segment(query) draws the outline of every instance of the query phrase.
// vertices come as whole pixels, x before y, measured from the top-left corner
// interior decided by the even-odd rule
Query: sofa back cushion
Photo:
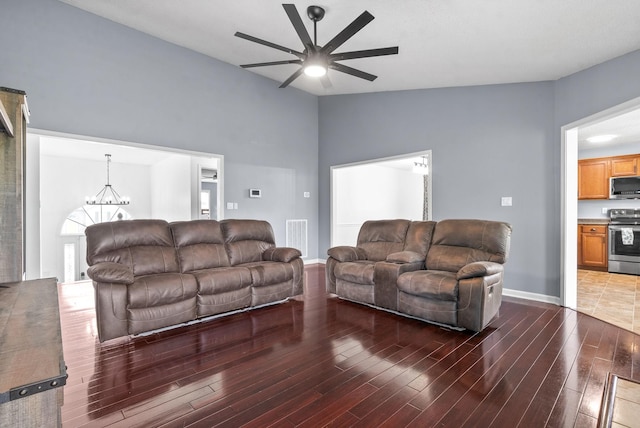
[[[425,258],[430,247],[436,222],[432,221],[412,221],[409,226],[406,235],[403,251],[409,251],[422,254]]]
[[[215,220],[193,220],[189,221],[174,222],[170,224],[181,270],[182,273],[198,270],[221,267],[228,267],[230,264],[224,244],[224,240],[219,222]]]
[[[511,226],[503,222],[480,220],[456,220],[443,220],[437,223],[434,230],[432,242],[427,255],[426,264],[427,269],[455,272],[467,264],[479,261],[489,261],[503,264],[507,260],[510,244]]]
[[[271,226],[268,222],[260,220],[246,220],[228,219],[220,222],[228,257],[231,265],[234,266],[241,264],[262,261],[264,251],[269,248],[275,247],[275,240],[273,230]]]
[[[410,222],[409,220],[397,219],[395,220],[373,220],[364,222],[360,229],[357,241],[357,247],[361,248],[366,252],[368,261],[383,261],[390,254],[403,251],[405,244],[405,239]]]
[[[102,262],[111,262],[123,264],[131,268],[135,276],[170,272],[175,273],[179,271],[178,261],[169,224],[163,220],[127,220],[123,221],[108,222],[91,225],[84,230],[87,240],[87,262],[90,266]]]

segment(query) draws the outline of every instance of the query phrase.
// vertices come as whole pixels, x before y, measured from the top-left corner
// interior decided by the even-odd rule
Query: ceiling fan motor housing
[[[322,7],[318,6],[309,6],[307,9],[307,14],[310,19],[315,22],[322,20],[325,14],[325,11]]]

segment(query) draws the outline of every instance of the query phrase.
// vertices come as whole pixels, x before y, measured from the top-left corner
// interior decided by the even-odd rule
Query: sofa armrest
[[[459,280],[477,277],[482,277],[499,273],[503,272],[504,268],[502,264],[491,262],[481,261],[483,262],[475,262],[468,264],[464,266],[458,271],[456,276],[457,280]]]
[[[298,249],[286,247],[273,247],[275,248],[270,248],[264,251],[262,258],[265,261],[272,261],[288,263],[295,259],[300,258],[302,255]]]
[[[386,257],[386,262],[395,263],[409,263],[424,262],[425,256],[419,253],[411,251],[403,251],[390,254]]]
[[[458,326],[477,332],[482,331],[499,311],[502,299],[503,279],[503,272],[493,274],[481,277],[466,278],[459,281],[457,321]]]
[[[91,266],[87,271],[88,276],[94,281],[99,282],[106,283],[133,284],[134,280],[134,275],[132,269],[127,266],[118,263],[110,262],[102,262]]]
[[[397,310],[397,293],[398,295],[397,283],[398,277],[403,273],[422,269],[424,265],[424,260],[420,258],[420,262],[406,263],[377,262],[374,266],[374,301],[375,305],[386,309]]]
[[[367,260],[366,252],[362,249],[357,247],[345,246],[338,246],[329,249],[327,253],[329,256],[335,259],[340,262],[350,262],[360,260]]]

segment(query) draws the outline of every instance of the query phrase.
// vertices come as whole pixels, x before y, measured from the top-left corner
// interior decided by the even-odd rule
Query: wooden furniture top
[[[55,278],[0,284],[0,404],[64,385],[67,377],[63,355],[58,300],[57,284]]]

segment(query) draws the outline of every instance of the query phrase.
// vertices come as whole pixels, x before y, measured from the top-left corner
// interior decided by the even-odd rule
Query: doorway
[[[27,157],[26,161],[27,201],[25,216],[27,235],[27,279],[43,277],[70,278],[81,279],[86,269],[84,239],[84,227],[99,222],[143,218],[160,218],[170,221],[188,220],[200,218],[201,207],[202,169],[216,172],[216,190],[209,202],[209,218],[222,219],[223,181],[223,155],[189,151],[29,129],[27,137]],[[106,187],[105,182],[127,200],[125,213],[119,206],[95,204],[91,199]]]
[[[578,306],[578,283],[588,278],[600,277],[602,281],[620,281],[625,279],[605,272],[600,275],[586,275],[590,272],[578,271],[577,244],[578,240],[577,229],[578,220],[583,218],[607,220],[607,209],[625,207],[626,201],[606,200],[578,201],[577,196],[578,192],[577,173],[579,158],[603,157],[620,155],[629,150],[639,150],[631,148],[628,143],[635,141],[640,144],[640,126],[628,126],[620,124],[620,119],[632,113],[640,110],[640,97],[567,125],[561,128],[562,144],[562,235],[561,250],[562,254],[561,273],[561,300],[563,305],[576,310],[581,310]],[[587,134],[594,130],[603,130],[608,126],[616,126],[615,134],[620,144],[593,148],[590,156],[584,153]],[[601,293],[601,299],[607,299],[607,293]],[[640,204],[639,200],[634,204]]]
[[[432,216],[432,155],[431,150],[415,153],[336,166],[331,167],[331,246],[355,244],[361,225],[367,220],[402,218],[412,220],[430,220]]]

